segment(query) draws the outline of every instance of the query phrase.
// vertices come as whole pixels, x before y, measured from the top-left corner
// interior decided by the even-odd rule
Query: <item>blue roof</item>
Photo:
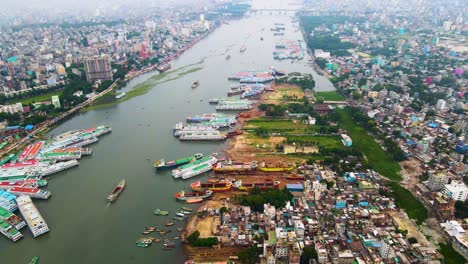
[[[416,143],[416,141],[412,140],[407,140],[407,144],[410,145],[415,145]]]
[[[25,130],[32,130],[34,126],[32,125],[26,125],[25,128]]]
[[[290,189],[303,190],[304,188],[302,184],[287,184],[287,189]]]
[[[432,122],[427,125],[432,128],[436,128],[439,126],[437,125],[439,124]]]

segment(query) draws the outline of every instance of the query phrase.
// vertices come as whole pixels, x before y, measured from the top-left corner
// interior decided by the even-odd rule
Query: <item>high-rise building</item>
[[[432,191],[438,191],[443,190],[448,181],[448,177],[443,173],[442,172],[438,173],[434,173],[430,172],[429,175],[428,184],[427,184],[429,189]]]
[[[93,56],[95,57],[88,58],[84,60],[84,63],[87,80],[90,82],[94,82],[97,80],[112,80],[112,69],[111,67],[109,58],[106,56]]]
[[[446,21],[443,23],[443,27],[445,31],[449,31],[451,30],[452,22],[450,21]]]
[[[468,193],[468,189],[464,183],[462,182],[464,181],[453,180],[450,184],[446,184],[445,186],[445,190],[444,191],[447,196],[456,201],[464,201],[467,199]]]

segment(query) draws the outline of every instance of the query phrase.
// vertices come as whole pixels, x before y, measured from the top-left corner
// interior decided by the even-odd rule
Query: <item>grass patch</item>
[[[307,126],[306,125],[300,122],[294,123],[293,120],[283,119],[278,119],[260,118],[256,118],[254,119],[248,120],[246,128],[260,128],[271,129],[284,130],[301,128],[305,128]]]
[[[59,97],[62,93],[62,90],[58,90],[50,92],[44,94],[38,95],[32,97],[21,99],[17,99],[12,102],[12,103],[16,103],[20,102],[24,105],[28,105],[30,104],[48,100],[51,100],[51,97],[55,95],[59,95]]]
[[[341,95],[336,92],[338,91],[328,91],[324,92],[315,92],[316,98],[322,97],[324,101],[343,101],[346,99]]]
[[[348,134],[353,140],[353,146],[363,153],[366,157],[369,163],[374,170],[393,181],[388,184],[391,187],[398,206],[406,211],[409,217],[416,220],[419,225],[427,218],[427,211],[420,201],[415,198],[408,190],[404,188],[398,183],[402,178],[399,173],[401,169],[399,164],[393,160],[391,156],[383,150],[379,144],[375,141],[373,137],[369,135],[365,129],[361,127],[353,121],[350,113],[343,109],[336,109],[339,115],[341,120],[340,124],[342,128],[346,130]]]
[[[451,245],[448,245],[440,243],[439,244],[440,253],[444,256],[444,260],[446,264],[458,264],[467,263],[464,257],[461,255],[456,251],[455,251]]]
[[[411,192],[406,189],[396,182],[388,182],[388,186],[389,185],[393,191],[394,197],[396,200],[396,204],[401,208],[403,208],[410,218],[416,220],[417,224],[422,224],[426,220],[428,216],[426,208],[422,205],[420,201],[415,198],[411,193]]]
[[[348,134],[351,138],[355,147],[360,151],[365,154],[373,169],[388,178],[392,180],[400,181],[402,178],[399,173],[401,169],[398,163],[394,161],[389,154],[384,151],[371,135],[369,135],[365,129],[361,127],[353,121],[350,113],[342,109],[336,109],[340,116],[341,122],[340,124],[342,128],[346,130]]]
[[[287,136],[288,141],[293,142],[297,144],[304,145],[311,145],[313,141],[314,142],[320,147],[331,149],[335,148],[342,149],[344,148],[344,146],[341,142],[341,138],[338,136],[314,136],[310,135],[312,136]]]

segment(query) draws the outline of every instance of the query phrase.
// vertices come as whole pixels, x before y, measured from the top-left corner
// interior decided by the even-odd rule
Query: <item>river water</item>
[[[201,67],[201,69],[177,78],[177,72],[168,75],[147,93],[110,108],[91,111],[76,116],[57,127],[50,134],[58,134],[69,130],[104,125],[113,127],[113,133],[101,137],[100,141],[92,146],[93,156],[81,159],[80,166],[51,176],[47,188],[53,195],[48,201],[34,200],[50,228],[49,233],[34,239],[27,228],[22,229],[24,238],[15,244],[0,236],[0,264],[28,263],[33,256],[40,256],[43,264],[122,263],[181,263],[185,260],[180,246],[172,251],[163,251],[159,243],[144,249],[136,247],[135,242],[146,226],[153,225],[161,228],[167,219],[153,215],[153,210],[159,208],[177,212],[183,204],[177,201],[171,196],[187,186],[191,181],[174,180],[168,171],[156,173],[153,168],[153,161],[160,158],[174,159],[200,152],[204,153],[221,152],[225,144],[209,143],[179,142],[171,133],[171,126],[190,115],[215,112],[214,106],[207,103],[210,97],[225,96],[230,83],[226,78],[230,73],[244,69],[266,70],[271,66],[288,72],[295,71],[313,73],[319,90],[333,90],[332,86],[324,77],[318,76],[306,63],[309,57],[300,62],[274,61],[272,55],[275,41],[281,39],[303,39],[297,26],[292,25],[292,13],[283,14],[264,12],[224,24],[172,63],[172,69],[203,62],[186,68],[180,72]],[[123,177],[127,180],[127,186],[115,203],[107,207],[106,196]],[[292,7],[285,1],[262,1],[253,2],[254,8]],[[276,38],[270,30],[274,23],[284,23],[286,28],[285,36]],[[126,86],[126,91],[157,73],[148,73],[133,80]],[[170,229],[174,232],[165,236],[169,238],[175,236],[176,230],[183,223],[177,223]],[[200,86],[195,89],[189,87],[194,80],[200,80]],[[238,51],[243,44],[248,48],[243,54]],[[228,53],[232,56],[230,60],[224,59]]]

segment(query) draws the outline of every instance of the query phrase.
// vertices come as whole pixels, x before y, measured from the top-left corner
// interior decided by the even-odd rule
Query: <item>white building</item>
[[[12,114],[19,112],[23,112],[24,111],[23,108],[22,103],[15,103],[17,104],[5,105],[0,105],[0,112],[4,112]]]
[[[446,195],[452,198],[453,200],[458,201],[465,201],[468,195],[468,189],[465,184],[462,181],[454,180],[449,184],[446,184],[445,187],[444,191]]]
[[[383,240],[381,240],[381,246],[379,250],[379,253],[382,258],[385,259],[389,258],[390,254],[390,250],[391,248],[390,244]]]
[[[445,110],[447,108],[446,101],[442,99],[440,99],[437,101],[437,105],[436,106],[438,110]]]
[[[433,173],[431,172],[429,176],[428,182],[427,184],[428,188],[432,191],[438,191],[443,190],[445,186],[448,182],[448,178],[446,174],[441,172],[437,173]]]
[[[61,106],[59,98],[59,96],[55,95],[51,97],[52,104],[53,104],[55,108],[60,108]]]
[[[314,56],[317,58],[321,58],[326,59],[330,57],[330,52],[326,52],[321,49],[315,49],[314,52]]]
[[[304,237],[305,228],[303,223],[299,220],[295,220],[294,223],[294,228],[296,236],[299,239],[303,239]]]

